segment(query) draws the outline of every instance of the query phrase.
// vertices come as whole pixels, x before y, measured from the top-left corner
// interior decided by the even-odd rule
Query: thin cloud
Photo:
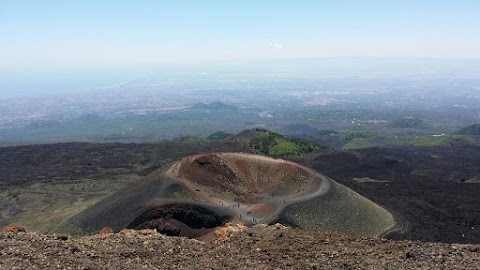
[[[283,44],[271,42],[269,45],[271,48],[279,50],[284,48],[284,45]]]

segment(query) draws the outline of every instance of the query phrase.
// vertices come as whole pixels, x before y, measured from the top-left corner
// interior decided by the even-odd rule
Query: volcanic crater
[[[154,228],[165,234],[170,235],[203,238],[218,227],[228,222],[250,225],[261,223],[269,224],[279,222],[298,228],[367,236],[378,236],[395,229],[395,220],[388,211],[326,176],[294,162],[246,153],[209,153],[189,156],[175,162],[165,169],[159,169],[131,187],[121,191],[87,209],[58,226],[55,230],[77,234],[93,233],[108,225],[118,231],[124,228],[143,229]]]
[[[301,165],[285,160],[269,158],[264,156],[240,153],[215,153],[217,154],[196,155],[185,158],[171,167],[166,173],[169,177],[177,180],[192,192],[202,202],[222,208],[232,214],[233,222],[238,222],[250,225],[258,223],[269,223],[275,221],[283,209],[288,205],[306,200],[320,195],[328,191],[330,184],[327,177],[321,175]]]

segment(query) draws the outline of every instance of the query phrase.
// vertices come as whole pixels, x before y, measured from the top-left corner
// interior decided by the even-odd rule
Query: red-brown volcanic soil
[[[268,223],[274,221],[282,210],[288,205],[306,200],[323,194],[328,191],[330,184],[329,179],[325,176],[321,175],[306,167],[286,160],[269,158],[264,156],[240,153],[213,153],[215,154],[195,155],[187,157],[172,166],[166,173],[169,177],[177,180],[190,190],[203,202],[214,206],[221,207],[234,213],[234,222],[239,222],[247,224]]]

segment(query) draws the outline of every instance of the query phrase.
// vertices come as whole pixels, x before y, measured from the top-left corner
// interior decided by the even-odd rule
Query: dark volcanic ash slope
[[[215,153],[189,156],[171,164],[167,169],[157,170],[130,188],[123,190],[87,209],[56,227],[53,232],[64,232],[78,235],[96,233],[107,225],[117,231],[127,227],[139,229],[154,228],[166,234],[193,237],[199,237],[228,222],[242,223],[249,225],[261,223],[273,223],[280,221],[304,229],[368,236],[379,236],[396,226],[392,215],[384,209],[349,189],[336,183],[329,178],[306,167],[289,161],[242,153]]]
[[[480,243],[480,196],[480,185],[474,181],[480,177],[480,147],[476,146],[460,147],[420,147],[372,148],[353,151],[326,151],[311,160],[304,160],[303,163],[330,176],[340,183],[347,186],[402,217],[406,225],[405,233],[394,238],[399,239],[411,239],[429,242],[474,243]],[[358,179],[364,179],[372,181],[358,181]]]

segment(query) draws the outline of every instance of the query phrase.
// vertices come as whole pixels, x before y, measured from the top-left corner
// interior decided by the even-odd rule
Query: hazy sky
[[[37,68],[135,66],[171,62],[206,62],[218,60],[241,60],[310,57],[353,56],[403,57],[480,58],[480,1],[452,0],[377,0],[318,0],[314,1],[300,0],[178,0],[162,1],[118,0],[114,1],[100,0],[40,0],[0,0],[0,70],[8,70]]]

